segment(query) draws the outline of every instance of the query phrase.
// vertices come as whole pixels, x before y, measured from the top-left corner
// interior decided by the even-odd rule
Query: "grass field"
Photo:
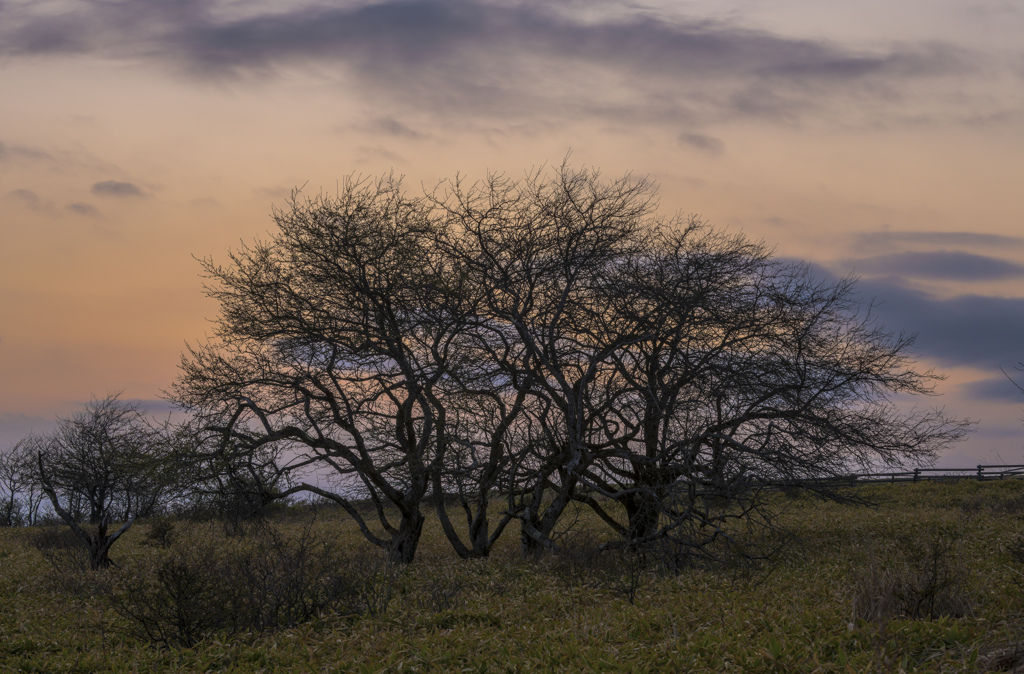
[[[1024,641],[1024,565],[1010,552],[1024,531],[1024,481],[922,483],[860,488],[880,505],[867,508],[778,495],[791,540],[771,561],[755,567],[693,568],[673,576],[569,555],[532,561],[521,559],[512,529],[489,560],[458,560],[429,518],[416,562],[409,569],[363,575],[392,596],[361,615],[327,614],[289,629],[210,635],[191,648],[158,646],[137,637],[130,620],[113,608],[108,597],[124,591],[128,570],[142,567],[168,550],[151,544],[152,523],[138,523],[111,551],[118,568],[107,572],[56,572],[37,548],[39,533],[29,529],[0,530],[0,671],[316,671],[704,671],[795,672],[1010,671],[1024,663],[1013,650]],[[220,525],[177,522],[174,531],[180,547],[200,538],[208,546],[251,546],[251,537],[225,538]],[[357,530],[336,511],[318,513],[313,529],[352,550],[362,546]],[[304,515],[284,513],[273,524],[282,532],[300,532]]]

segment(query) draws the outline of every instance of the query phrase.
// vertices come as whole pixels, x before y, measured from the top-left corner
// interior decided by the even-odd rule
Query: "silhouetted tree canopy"
[[[553,548],[571,504],[588,505],[608,524],[619,545],[634,547],[668,541],[699,554],[730,537],[730,521],[770,523],[762,490],[781,485],[800,485],[827,493],[820,479],[845,473],[855,464],[918,462],[962,437],[967,424],[937,411],[897,407],[894,396],[930,394],[938,375],[917,369],[909,352],[913,338],[886,332],[860,304],[852,278],[833,283],[816,280],[806,266],[774,259],[766,245],[714,230],[695,218],[659,218],[652,184],[628,176],[615,181],[564,165],[515,180],[498,175],[472,185],[452,179],[424,196],[409,197],[393,177],[346,181],[335,196],[294,197],[288,210],[273,213],[277,228],[267,240],[241,246],[223,266],[204,259],[208,295],[221,304],[213,339],[186,352],[172,396],[206,428],[208,453],[243,457],[271,451],[270,473],[281,485],[275,498],[305,492],[332,500],[346,509],[367,537],[400,561],[412,561],[427,507],[433,506],[453,547],[462,557],[485,556],[509,523],[518,522],[526,550]]]

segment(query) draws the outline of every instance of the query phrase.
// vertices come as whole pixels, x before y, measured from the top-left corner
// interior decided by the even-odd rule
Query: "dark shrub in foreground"
[[[338,545],[318,536],[307,526],[298,537],[289,538],[268,526],[242,543],[230,547],[207,540],[177,543],[154,563],[127,570],[119,591],[112,595],[113,607],[127,620],[136,636],[162,645],[190,647],[214,634],[260,633],[293,626],[326,615],[382,614],[390,601],[393,571],[380,557],[367,551],[343,552]]]

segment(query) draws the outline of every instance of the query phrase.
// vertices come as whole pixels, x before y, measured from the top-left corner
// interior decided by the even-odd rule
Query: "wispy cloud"
[[[10,161],[17,159],[48,159],[52,158],[49,153],[38,148],[16,144],[12,145],[0,141],[0,162]],[[2,16],[2,5],[0,5],[0,16]]]
[[[391,116],[384,116],[372,120],[366,125],[366,129],[369,131],[395,137],[411,139],[417,139],[424,138],[425,134],[415,130],[409,126]]]
[[[31,189],[19,188],[7,192],[5,196],[10,199],[19,203],[24,207],[37,212],[52,215],[54,210],[54,206],[52,201],[41,196]]]
[[[905,252],[858,259],[852,259],[844,261],[858,273],[890,275],[911,278],[942,279],[960,281],[982,281],[1024,277],[1024,265],[994,257],[964,252],[943,250],[932,252]]]
[[[722,21],[658,16],[625,4],[604,18],[558,11],[538,0],[501,4],[475,0],[403,0],[337,5],[290,4],[282,11],[253,11],[243,3],[180,1],[175,2],[78,0],[70,2],[63,13],[45,12],[28,3],[0,3],[0,56],[14,57],[90,53],[112,58],[152,60],[197,78],[267,75],[282,67],[319,63],[341,68],[358,82],[364,95],[377,95],[451,118],[477,114],[515,116],[545,112],[610,117],[624,121],[642,118],[698,124],[733,116],[792,122],[810,110],[892,105],[904,98],[908,83],[983,75],[981,56],[948,44],[893,44],[869,52],[823,40],[798,39]],[[406,127],[397,123],[391,130],[400,135]]]
[[[67,209],[72,212],[77,214],[89,217],[97,217],[100,215],[98,209],[94,206],[88,203],[82,202],[76,202],[68,204]]]
[[[110,180],[94,183],[91,188],[92,193],[99,196],[112,197],[138,197],[145,196],[144,192],[133,183]]]
[[[857,236],[856,245],[859,249],[876,250],[892,250],[893,246],[921,245],[933,247],[976,248],[1024,248],[1024,238],[977,232],[901,231],[895,230],[863,233]]]
[[[679,141],[684,144],[693,148],[712,154],[721,154],[724,150],[724,143],[719,139],[715,137],[699,133],[690,133],[679,134]]]
[[[970,397],[982,400],[1019,403],[1024,404],[1024,394],[1005,376],[1001,375],[965,384],[963,388]]]

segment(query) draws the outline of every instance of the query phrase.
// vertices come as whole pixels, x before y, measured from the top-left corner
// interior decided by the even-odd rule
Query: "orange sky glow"
[[[950,463],[1024,462],[1024,396],[1004,377],[1024,357],[1024,4],[999,0],[910,0],[900,3],[743,0],[621,3],[462,0],[385,0],[378,2],[152,2],[145,0],[10,0],[0,3],[0,451],[27,433],[46,431],[55,418],[113,390],[165,410],[158,396],[174,380],[184,343],[202,340],[218,308],[203,296],[197,256],[224,260],[229,249],[271,229],[270,211],[300,185],[307,194],[333,190],[345,175],[396,172],[413,193],[458,173],[473,180],[495,170],[515,176],[544,163],[594,166],[612,179],[630,171],[659,183],[662,214],[694,213],[713,225],[769,242],[781,256],[808,260],[823,275],[858,274],[864,301],[874,301],[887,328],[919,333],[920,362],[947,374],[936,398],[919,402],[980,421],[973,436],[951,452]]]

